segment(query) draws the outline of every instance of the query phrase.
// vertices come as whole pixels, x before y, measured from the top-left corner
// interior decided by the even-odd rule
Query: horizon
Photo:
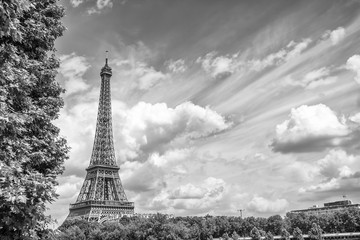
[[[67,90],[63,95],[65,104],[56,123],[72,149],[66,162],[64,174],[59,176],[58,199],[50,205],[49,213],[61,224],[68,214],[69,204],[75,202],[84,181],[93,146],[100,89],[100,71],[107,57],[113,73],[111,78],[112,116],[115,152],[121,180],[129,201],[135,202],[135,213],[161,213],[188,216],[220,215],[239,216],[238,209],[245,209],[244,216],[267,217],[342,199],[345,194],[354,203],[359,203],[360,175],[359,141],[360,137],[360,51],[358,44],[360,33],[360,1],[292,1],[282,0],[253,2],[249,0],[204,1],[128,0],[62,0],[61,4],[67,9],[63,22],[68,30],[56,42],[57,54],[61,63],[56,79]]]

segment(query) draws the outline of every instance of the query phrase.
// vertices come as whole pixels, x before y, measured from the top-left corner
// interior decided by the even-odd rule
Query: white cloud
[[[152,67],[149,67],[144,64],[139,63],[133,70],[132,68],[133,73],[136,77],[134,78],[138,79],[138,88],[141,90],[147,90],[152,87],[156,85],[157,83],[166,78],[166,75],[159,71],[154,70]]]
[[[288,44],[288,47],[293,48],[289,51],[288,51],[285,57],[284,56],[286,62],[293,58],[301,54],[308,46],[312,41],[311,39],[307,38],[305,39],[304,39],[300,42],[299,43],[291,42]]]
[[[97,0],[96,3],[96,5],[87,9],[87,13],[90,15],[93,14],[100,14],[104,9],[108,8],[112,8],[113,6],[113,1],[111,0]],[[121,4],[123,4],[127,1],[122,1]]]
[[[304,87],[306,89],[314,89],[318,87],[328,85],[333,83],[337,81],[337,77],[333,76],[330,76],[330,69],[325,67],[321,67],[323,68],[316,69],[309,72],[304,75],[300,80],[296,80],[290,77],[287,77],[284,82],[285,85],[298,86]]]
[[[337,178],[346,174],[350,175],[348,170],[351,170],[347,167],[352,165],[356,160],[356,157],[352,155],[347,155],[345,151],[341,150],[331,150],[324,158],[319,160],[317,164],[319,167],[319,173],[323,176],[328,179]]]
[[[160,206],[165,209],[173,209],[183,211],[190,211],[194,213],[208,212],[208,211],[216,208],[223,201],[225,201],[225,196],[227,196],[229,188],[224,180],[212,177],[208,177],[200,184],[196,185],[189,183],[178,187],[172,190],[167,190],[165,189],[162,191],[151,200],[148,203],[150,208],[156,208]]]
[[[194,139],[208,136],[212,134],[217,133],[230,127],[232,123],[229,123],[220,115],[208,107],[202,107],[188,102],[180,104],[174,108],[170,108],[164,103],[158,103],[153,105],[145,102],[141,102],[127,111],[123,126],[119,135],[123,136],[123,140],[126,148],[122,153],[124,159],[130,158],[138,155],[143,152],[157,152],[163,150],[164,147],[174,141],[183,139],[184,140]]]
[[[340,188],[339,180],[335,178],[330,179],[332,180],[326,182],[320,183],[316,185],[312,185],[306,188],[301,188],[299,189],[299,193],[314,192],[320,192],[324,191],[335,190]]]
[[[73,175],[69,176],[63,177],[60,177],[59,181],[59,185],[56,188],[56,193],[59,194],[60,198],[63,199],[73,199],[77,197],[79,193],[79,191],[83,183],[84,179]]]
[[[191,151],[191,149],[174,149],[170,151],[168,151],[163,155],[159,155],[158,153],[154,153],[149,157],[148,161],[152,164],[158,167],[164,167],[169,165],[169,164],[173,165],[174,163],[179,162],[185,159],[190,155]]]
[[[76,55],[78,54],[74,53],[68,55],[63,55],[59,57],[61,62],[59,72],[63,75],[65,79],[65,83],[64,83],[66,91],[66,95],[69,95],[86,90],[90,87],[83,78],[83,76],[90,67],[90,65],[85,57]]]
[[[281,49],[280,51],[273,53],[269,54],[269,55],[262,59],[251,60],[248,62],[249,68],[256,71],[260,71],[266,68],[267,67],[275,65],[280,64],[286,56],[287,55],[287,51],[285,49]]]
[[[195,62],[201,64],[202,68],[214,78],[221,79],[225,78],[231,75],[236,72],[241,72],[260,71],[268,67],[283,64],[290,61],[294,58],[298,56],[307,49],[312,40],[307,38],[297,42],[291,41],[287,46],[274,53],[272,53],[261,59],[256,59],[244,60],[240,59],[239,53],[223,55],[218,57],[216,52],[211,52],[207,54],[203,57],[199,57]]]
[[[329,69],[324,67],[308,72],[304,77],[304,82],[307,83],[311,82],[317,79],[325,77],[329,75]]]
[[[289,161],[283,169],[283,175],[285,179],[291,179],[291,181],[298,182],[302,184],[307,183],[312,183],[318,174],[318,168],[315,168],[312,162],[298,161],[291,162]]]
[[[353,121],[352,122],[360,124],[360,112],[358,113],[356,113],[356,114],[349,117],[349,120]]]
[[[97,0],[96,5],[98,9],[102,9],[106,7],[112,8],[113,5],[112,0]]]
[[[176,73],[182,73],[186,71],[187,69],[187,67],[184,60],[183,59],[179,59],[175,61],[174,60],[170,60],[165,63],[165,64],[170,71]]]
[[[207,189],[206,188],[194,186],[193,184],[189,183],[185,185],[183,185],[177,188],[170,192],[170,194],[169,198],[172,199],[199,199],[203,198],[207,191]]]
[[[328,78],[323,78],[317,79],[309,83],[306,87],[308,89],[314,89],[318,87],[323,86],[329,85],[335,83],[337,81],[337,77],[326,77]]]
[[[272,53],[268,55],[262,59],[255,59],[247,61],[246,65],[248,69],[256,71],[260,71],[268,67],[273,66],[279,65],[289,61],[302,53],[308,46],[311,42],[311,39],[307,38],[308,39],[304,39],[300,42],[296,42],[292,41],[285,47],[279,50],[278,52]]]
[[[359,190],[360,186],[358,185],[359,181],[358,171],[360,167],[359,156],[349,155],[343,150],[331,150],[325,157],[319,160],[313,165],[314,169],[318,172],[318,179],[312,182],[319,182],[309,186],[300,188],[299,191],[301,193],[307,193],[312,192],[316,193],[323,192],[327,192],[330,194],[333,192],[346,192]]]
[[[119,42],[121,49],[110,61],[110,64],[113,64],[119,67],[125,67],[126,69],[126,66],[130,68],[134,66],[138,63],[145,65],[152,60],[156,59],[158,54],[160,54],[155,49],[151,49],[141,41],[136,42],[136,43],[129,45],[124,44],[123,42]],[[112,70],[116,70],[115,68]]]
[[[83,0],[70,0],[71,5],[76,8],[77,7],[85,1]]]
[[[226,77],[230,75],[240,66],[237,65],[241,63],[236,60],[236,59],[238,55],[236,54],[232,55],[220,56],[215,56],[218,54],[215,52],[210,52],[203,57],[199,57],[196,61],[196,62],[201,64],[203,69],[213,77],[216,78],[222,78]]]
[[[345,35],[345,29],[341,27],[338,28],[334,30],[330,33],[330,38],[333,45],[335,45],[340,42],[340,41],[344,39]]]
[[[305,105],[292,109],[288,120],[286,120],[282,123],[276,126],[276,136],[273,143],[274,150],[283,152],[296,151],[301,151],[305,149],[318,148],[323,148],[329,146],[335,146],[340,144],[340,139],[348,135],[350,131],[344,120],[340,120],[330,108],[322,104],[310,106]]]
[[[166,180],[168,176],[178,175],[182,175],[187,173],[186,167],[183,166],[184,162],[189,160],[192,153],[192,149],[172,149],[167,151],[162,155],[156,152],[152,153],[145,161],[146,162],[128,161],[121,165],[122,173],[122,178],[127,189],[136,192],[152,191],[156,192],[166,187]],[[179,171],[180,168],[183,171]]]
[[[324,33],[323,38],[327,40],[329,38],[333,46],[334,45],[335,45],[342,41],[345,37],[346,33],[345,29],[342,27],[338,27],[338,28],[332,31],[329,30]]]
[[[131,80],[130,84],[130,88],[138,89],[144,91],[148,90],[160,83],[162,81],[168,78],[168,75],[160,71],[155,70],[153,67],[147,65],[146,63],[138,61],[122,60],[114,60],[113,63],[118,67],[112,71],[117,72],[125,78]]]
[[[53,203],[47,205],[46,215],[51,215],[51,217],[58,220],[58,224],[61,224],[65,219],[67,215],[67,209],[69,209],[69,204],[75,202],[82,186],[84,179],[73,175],[68,176],[59,176],[57,180],[59,184],[55,189],[57,194],[59,194],[58,199]]]
[[[279,199],[271,200],[258,196],[254,196],[251,201],[247,204],[248,209],[255,212],[262,213],[280,213],[285,211],[288,206],[288,201],[285,199]]]
[[[360,84],[360,55],[354,55],[348,59],[346,63],[346,68],[355,72],[356,76],[355,77],[355,81]]]
[[[83,103],[75,105],[71,108],[68,109],[64,108],[61,110],[59,119],[57,119],[55,123],[61,130],[60,134],[66,137],[68,144],[71,148],[69,156],[76,161],[69,160],[65,162],[66,174],[73,174],[78,176],[82,174],[89,163],[89,158],[91,153],[91,149],[95,130],[97,107],[97,102],[91,102],[89,103]],[[83,152],[89,152],[84,156]]]

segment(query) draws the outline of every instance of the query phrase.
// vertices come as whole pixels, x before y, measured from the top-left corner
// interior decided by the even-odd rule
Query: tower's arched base
[[[134,215],[134,202],[104,201],[86,201],[88,202],[83,202],[76,204],[70,204],[70,212],[66,220],[81,219],[88,221],[93,221],[100,222],[115,220],[120,218],[124,216],[130,216]]]

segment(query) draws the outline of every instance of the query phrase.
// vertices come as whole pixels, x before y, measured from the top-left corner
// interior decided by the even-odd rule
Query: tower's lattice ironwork
[[[70,204],[70,212],[67,219],[78,218],[82,218],[91,221],[96,221],[100,222],[118,218],[124,215],[130,215],[134,213],[134,203],[128,201],[119,176],[119,168],[116,163],[113,139],[112,127],[111,104],[110,81],[112,75],[112,71],[108,64],[107,57],[105,65],[101,70],[101,87],[96,129],[94,143],[89,167],[86,169],[87,174],[75,204]]]

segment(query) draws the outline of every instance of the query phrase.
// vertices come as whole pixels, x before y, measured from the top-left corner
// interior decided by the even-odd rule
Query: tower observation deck
[[[87,174],[75,204],[70,204],[68,219],[81,218],[90,221],[102,222],[108,220],[118,219],[124,215],[130,215],[134,214],[134,203],[128,201],[119,175],[119,168],[116,162],[113,139],[112,124],[110,81],[112,75],[112,71],[108,64],[108,59],[106,58],[105,66],[101,70],[101,86],[97,120],[95,138],[89,167],[86,168]]]

